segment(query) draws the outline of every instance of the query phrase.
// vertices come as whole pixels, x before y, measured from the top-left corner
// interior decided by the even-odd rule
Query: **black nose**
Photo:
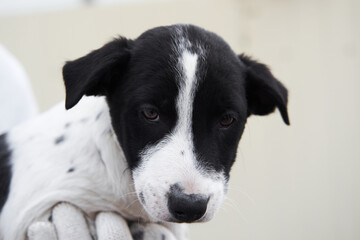
[[[204,195],[200,194],[186,194],[178,190],[170,191],[168,198],[168,208],[172,216],[176,221],[181,222],[191,222],[195,221],[199,219],[204,215],[206,211],[209,198]]]

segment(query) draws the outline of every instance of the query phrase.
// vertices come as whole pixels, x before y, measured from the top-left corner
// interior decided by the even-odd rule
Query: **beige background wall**
[[[308,0],[233,0],[179,1],[136,4],[82,9],[32,15],[0,18],[0,43],[6,46],[24,65],[31,79],[35,94],[43,111],[64,98],[61,70],[64,61],[79,57],[100,46],[118,34],[133,38],[145,30],[155,26],[183,22],[196,24],[218,33],[238,52],[245,52],[268,64],[276,75],[290,90],[289,110],[292,125],[288,128],[282,123],[278,113],[267,117],[250,117],[239,149],[238,160],[233,169],[229,197],[221,211],[211,223],[192,225],[192,239],[219,239],[320,240],[344,239],[351,240],[360,239],[360,30],[360,2],[355,0],[312,1]]]

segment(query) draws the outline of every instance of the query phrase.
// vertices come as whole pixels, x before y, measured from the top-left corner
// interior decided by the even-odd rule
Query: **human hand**
[[[97,215],[95,221],[95,230],[91,231],[85,217],[83,212],[79,209],[72,205],[67,203],[60,203],[52,210],[52,222],[36,222],[31,225],[28,230],[28,236],[29,240],[93,240],[91,239],[105,240],[177,240],[176,239],[173,233],[163,225],[154,223],[131,223],[130,227],[125,219],[116,213],[110,212],[102,212]]]

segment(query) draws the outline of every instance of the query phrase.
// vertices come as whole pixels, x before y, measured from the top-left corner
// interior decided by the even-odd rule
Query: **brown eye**
[[[226,127],[230,126],[233,123],[234,119],[231,115],[227,114],[228,115],[224,115],[221,119],[220,122],[221,126]]]
[[[149,120],[153,121],[157,121],[159,118],[159,114],[153,109],[144,109],[143,112],[144,117]]]

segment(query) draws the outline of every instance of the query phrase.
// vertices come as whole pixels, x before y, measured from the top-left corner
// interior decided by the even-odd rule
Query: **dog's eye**
[[[231,125],[234,121],[234,117],[230,116],[232,115],[227,114],[225,115],[223,115],[220,121],[220,125],[223,127],[227,127]]]
[[[157,111],[153,109],[149,108],[147,108],[143,110],[143,114],[145,118],[151,121],[157,121],[159,119],[159,115]]]

